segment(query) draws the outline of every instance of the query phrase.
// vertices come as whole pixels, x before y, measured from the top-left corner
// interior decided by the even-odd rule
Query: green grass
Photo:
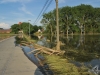
[[[0,33],[0,36],[3,35],[1,36],[6,35],[15,35],[17,34],[9,33]]]
[[[53,70],[54,74],[55,75],[94,75],[88,72],[88,68],[84,66],[80,67],[78,67],[73,64],[69,62],[69,60],[64,58],[60,56],[52,55],[44,55],[45,59],[46,57],[45,63],[46,61],[49,65],[51,70]]]
[[[14,35],[15,34],[0,34],[0,40],[2,40],[10,37]]]

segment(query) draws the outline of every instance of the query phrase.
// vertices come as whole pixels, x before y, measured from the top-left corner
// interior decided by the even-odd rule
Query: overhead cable
[[[44,15],[45,12],[48,8],[52,2],[54,0],[47,0],[44,5],[41,11],[36,19],[33,24],[33,25],[37,23],[40,19],[43,13]]]

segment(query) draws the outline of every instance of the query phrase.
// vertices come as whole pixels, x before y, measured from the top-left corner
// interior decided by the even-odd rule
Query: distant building
[[[19,22],[19,25],[23,24],[21,23],[23,22]]]
[[[42,32],[39,28],[38,33],[42,33]]]
[[[23,30],[22,30],[18,31],[19,36],[18,34],[19,39],[20,38],[23,38]]]
[[[23,34],[23,30],[21,30],[17,33],[22,34]]]
[[[11,29],[0,29],[0,33],[11,33]]]

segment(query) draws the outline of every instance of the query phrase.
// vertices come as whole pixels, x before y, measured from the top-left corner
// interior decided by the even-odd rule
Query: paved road
[[[15,41],[14,37],[11,37],[11,38],[1,41],[0,42],[0,75],[42,75],[38,68],[37,67],[37,66],[32,63],[24,54],[21,48],[19,47],[15,47],[14,41]]]

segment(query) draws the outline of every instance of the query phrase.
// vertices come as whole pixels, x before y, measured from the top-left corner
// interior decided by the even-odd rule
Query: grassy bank
[[[73,64],[69,62],[69,60],[62,57],[63,56],[49,55],[44,55],[45,59],[46,57],[45,63],[46,61],[49,65],[51,70],[53,70],[54,74],[57,75],[94,75],[88,72],[88,68],[84,66],[78,67]]]

